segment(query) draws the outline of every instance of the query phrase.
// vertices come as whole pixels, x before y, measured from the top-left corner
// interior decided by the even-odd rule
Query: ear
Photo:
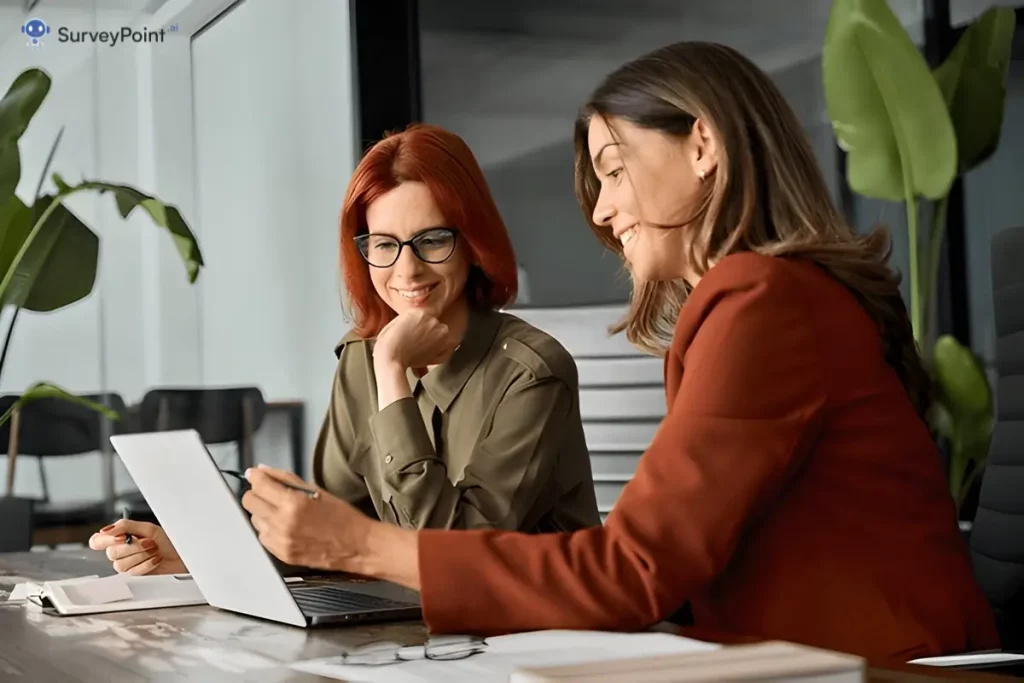
[[[694,153],[693,166],[695,171],[702,179],[712,174],[717,167],[719,146],[716,135],[710,126],[703,119],[697,118],[693,126],[691,135]]]

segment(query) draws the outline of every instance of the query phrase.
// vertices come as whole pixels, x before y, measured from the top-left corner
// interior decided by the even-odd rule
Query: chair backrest
[[[252,465],[252,435],[259,429],[265,417],[266,405],[262,392],[257,387],[227,387],[223,388],[162,388],[149,390],[144,397],[137,416],[139,428],[143,432],[193,429],[197,431],[205,443],[212,445],[234,442],[240,447],[241,467]]]
[[[45,398],[27,403],[19,409],[17,420],[11,419],[0,427],[0,452],[8,454],[13,429],[17,440],[17,453],[40,457],[77,455],[106,449],[103,441],[105,417],[90,408],[74,402],[56,398]],[[125,413],[125,405],[121,396],[115,393],[80,395],[85,399],[104,405],[120,415]],[[15,395],[0,396],[0,414],[4,414],[19,397]],[[115,429],[112,423],[107,429]]]
[[[7,474],[7,493],[13,490],[16,457],[20,454],[39,458],[77,455],[106,450],[105,433],[112,433],[116,428],[113,423],[104,428],[104,416],[90,408],[75,402],[56,398],[46,398],[26,403],[0,428],[0,452],[8,455]],[[124,415],[126,410],[123,398],[115,393],[81,395],[80,397],[106,406],[119,415]],[[19,395],[7,395],[0,398],[0,414],[5,414],[18,399]]]
[[[995,387],[996,419],[987,468],[983,475],[978,508],[971,533],[970,541],[976,575],[995,611],[1004,648],[1024,648],[1024,227],[1005,230],[994,237],[992,244],[993,311],[997,337],[996,358],[998,380]]]
[[[652,440],[666,410],[662,359],[642,354],[628,342],[623,334],[610,336],[607,329],[626,313],[625,305],[541,309],[514,309],[509,312],[540,328],[561,342],[575,359],[579,373],[581,414],[591,461],[599,510],[603,518],[607,516],[625,485],[632,477],[640,457]]]

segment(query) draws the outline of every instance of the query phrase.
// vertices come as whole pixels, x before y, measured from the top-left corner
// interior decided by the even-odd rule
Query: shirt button
[[[392,454],[391,456],[390,454],[385,457],[385,463],[389,464],[391,463],[393,459]]]

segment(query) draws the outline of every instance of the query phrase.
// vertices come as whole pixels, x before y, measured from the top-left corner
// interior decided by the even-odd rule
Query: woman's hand
[[[441,322],[435,317],[423,311],[416,310],[398,315],[384,327],[378,335],[373,352],[375,366],[398,366],[403,371],[408,368],[424,368],[444,362],[451,354],[459,343],[459,339],[454,338],[448,326]]]
[[[371,520],[346,502],[305,482],[295,474],[261,465],[246,472],[251,488],[242,497],[242,505],[251,515],[251,521],[264,547],[276,557],[289,565],[348,572],[390,580],[414,589],[419,587],[417,546],[415,533]],[[284,486],[281,482],[317,490],[316,499]]]
[[[129,520],[120,520],[93,534],[89,541],[89,547],[94,550],[104,550],[117,572],[136,575],[153,574],[182,574],[188,571],[164,531],[158,526],[144,522]],[[126,534],[131,534],[133,538],[131,545],[126,543]]]

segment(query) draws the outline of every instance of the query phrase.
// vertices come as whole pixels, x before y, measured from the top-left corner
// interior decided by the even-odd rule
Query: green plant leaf
[[[84,190],[94,190],[102,193],[109,192],[114,195],[121,218],[127,218],[136,207],[141,207],[149,214],[153,221],[170,232],[176,247],[185,264],[190,283],[194,283],[200,270],[204,264],[197,240],[177,208],[154,197],[145,194],[132,187],[99,181],[85,181],[74,186],[70,186],[58,175],[54,173],[53,180],[63,195]]]
[[[63,225],[60,234],[46,258],[42,262],[23,305],[24,309],[40,312],[50,312],[80,301],[92,292],[97,276],[99,253],[99,237],[62,203],[51,216],[48,222]],[[36,215],[52,198],[44,195],[36,205]]]
[[[30,386],[0,418],[0,427],[8,421],[15,409],[37,400],[53,398],[64,400],[81,405],[102,414],[113,421],[121,418],[116,411],[95,402],[77,396],[54,384],[46,382],[41,382]]]
[[[29,69],[19,75],[0,101],[0,201],[14,193],[20,180],[21,171],[18,141],[25,131],[44,100],[50,88],[51,80],[46,73],[38,69]]]
[[[99,240],[97,235],[60,202],[53,206],[54,197],[42,196],[33,209],[27,209],[15,195],[9,202],[22,205],[14,211],[15,222],[12,226],[11,239],[5,239],[0,251],[0,273],[4,273],[4,285],[0,291],[0,306],[20,306],[35,311],[52,311],[76,302],[87,296],[94,286],[98,261]],[[48,214],[33,237],[30,231],[48,209]],[[14,262],[23,246],[27,246],[19,259]]]
[[[1012,8],[992,7],[967,28],[946,60],[935,70],[934,74],[950,113],[958,143],[959,171],[967,172],[988,158],[998,146],[1004,114],[1013,37],[1015,28],[1015,14]]]
[[[957,423],[966,418],[980,418],[991,416],[993,408],[992,393],[983,367],[973,352],[959,343],[955,338],[949,335],[943,335],[936,341],[933,351],[933,359],[936,379],[941,391],[943,402]]]
[[[906,201],[909,194],[935,199],[946,195],[956,174],[956,140],[951,120],[940,91],[925,61],[895,16],[885,0],[834,0],[829,18],[822,56],[824,87],[828,113],[839,144],[847,151],[848,181],[853,190],[865,196],[893,201]]]

